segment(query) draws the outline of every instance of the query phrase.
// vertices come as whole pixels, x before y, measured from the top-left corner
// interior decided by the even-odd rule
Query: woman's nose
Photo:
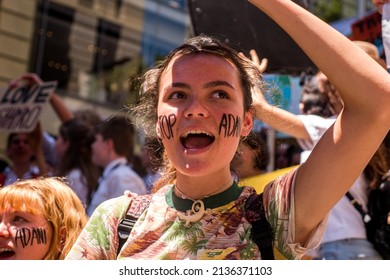
[[[209,115],[208,110],[202,102],[196,99],[192,99],[189,103],[188,106],[185,111],[185,116],[188,117],[206,117]]]
[[[0,237],[8,237],[9,235],[9,230],[8,225],[6,225],[1,219],[0,224]]]

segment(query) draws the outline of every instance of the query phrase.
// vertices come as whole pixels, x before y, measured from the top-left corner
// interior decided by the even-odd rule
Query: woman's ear
[[[244,116],[242,128],[241,132],[241,136],[245,137],[246,136],[251,132],[253,125],[253,116],[251,111],[247,111]]]
[[[67,229],[65,227],[61,227],[60,231],[59,232],[59,238],[58,242],[59,240],[58,248],[61,253],[65,245],[67,234]]]

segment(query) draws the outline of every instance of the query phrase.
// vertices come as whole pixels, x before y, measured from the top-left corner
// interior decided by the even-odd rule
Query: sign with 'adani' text
[[[57,85],[56,80],[51,82],[47,82],[40,84],[36,84],[32,86],[29,85],[13,86],[8,87],[4,92],[0,93],[0,131],[3,130],[10,132],[30,132],[35,128],[40,118],[43,109],[50,99],[51,94],[55,89]]]

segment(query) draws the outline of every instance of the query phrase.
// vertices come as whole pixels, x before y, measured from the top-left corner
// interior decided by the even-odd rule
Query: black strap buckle
[[[120,250],[123,246],[124,244],[127,240],[137,220],[137,218],[131,215],[127,214],[121,221],[118,226],[118,230],[119,244],[118,249]]]

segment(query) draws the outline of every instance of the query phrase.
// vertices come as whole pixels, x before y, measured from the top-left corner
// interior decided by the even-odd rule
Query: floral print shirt
[[[127,212],[130,204],[137,194],[126,195],[103,202],[95,211],[68,255],[65,259],[103,260],[124,259],[153,259],[170,260],[185,259],[244,260],[261,259],[260,253],[256,245],[251,238],[251,225],[245,217],[245,203],[248,197],[256,191],[251,187],[239,187],[235,182],[232,187],[220,194],[203,199],[206,211],[200,220],[190,223],[183,222],[178,216],[192,207],[193,201],[176,197],[173,192],[173,185],[167,185],[154,194],[148,207],[137,221],[129,237],[118,255],[118,225]],[[300,259],[307,251],[317,246],[320,242],[326,225],[324,220],[314,231],[304,247],[294,242],[294,210],[293,183],[296,170],[269,184],[264,190],[263,199],[267,218],[274,231],[274,248],[287,259]]]

